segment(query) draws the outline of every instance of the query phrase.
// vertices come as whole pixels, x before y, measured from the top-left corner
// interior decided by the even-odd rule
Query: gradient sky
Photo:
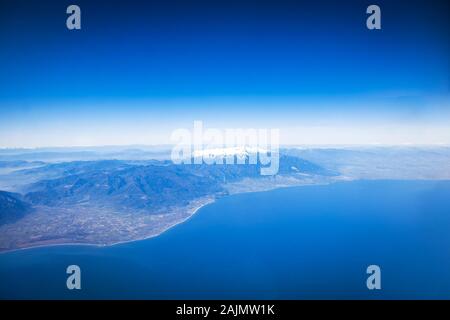
[[[171,131],[181,127],[191,128],[194,120],[203,120],[206,127],[281,128],[282,143],[295,144],[450,144],[450,100],[449,95],[450,9],[447,1],[299,1],[188,1],[32,1],[2,0],[0,4],[0,147],[20,147],[135,144],[164,144],[169,142]],[[70,32],[65,26],[67,6],[71,4],[80,5],[82,14],[82,30]],[[370,31],[366,28],[366,7],[377,3],[382,9],[382,30]]]

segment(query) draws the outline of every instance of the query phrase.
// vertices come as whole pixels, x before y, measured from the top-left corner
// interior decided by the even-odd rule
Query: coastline
[[[0,251],[0,255],[22,251],[42,248],[62,246],[82,246],[102,248],[106,247],[110,247],[118,245],[123,244],[146,240],[157,237],[176,226],[185,222],[195,215],[200,209],[215,202],[215,199],[212,198],[205,202],[201,204],[196,207],[183,219],[181,219],[154,234],[139,238],[129,240],[119,241],[111,243],[106,244],[84,243],[68,242],[56,243],[42,244],[38,244],[33,246],[29,246],[21,248],[17,248]]]
[[[59,242],[44,244],[39,244],[18,248],[4,250],[0,251],[0,255],[25,250],[59,246],[85,246],[101,248],[119,245],[133,242],[146,240],[157,237],[176,226],[181,224],[189,220],[193,216],[202,208],[215,202],[217,198],[212,196],[201,199],[194,200],[203,202],[187,211],[187,216],[181,219],[175,221],[171,224],[169,224],[157,232],[152,234],[137,238],[109,243],[104,243],[96,244],[98,243],[68,242]],[[308,181],[296,180],[294,183],[291,179],[290,183],[283,181],[284,183],[272,185],[260,185],[255,188],[251,188],[246,190],[229,190],[230,192],[226,197],[240,194],[251,193],[266,192],[279,189],[316,185],[326,185],[340,180],[339,178],[326,181]]]

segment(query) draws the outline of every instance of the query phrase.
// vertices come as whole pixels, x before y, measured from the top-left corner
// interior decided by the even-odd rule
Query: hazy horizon
[[[287,2],[282,5],[266,2],[260,4],[257,9],[249,2],[185,3],[177,0],[161,3],[140,3],[138,11],[127,5],[101,6],[82,0],[79,4],[86,14],[81,30],[71,31],[64,27],[66,6],[44,1],[37,3],[19,0],[12,5],[5,2],[2,16],[0,65],[0,131],[0,147],[28,147],[148,144],[169,144],[172,131],[181,128],[192,128],[193,121],[200,120],[209,128],[280,128],[280,144],[333,145],[349,144],[366,145],[432,145],[450,144],[449,29],[446,3],[405,5],[401,2],[383,1],[377,3],[384,9],[382,30],[368,30],[366,26],[366,4],[362,2]]]

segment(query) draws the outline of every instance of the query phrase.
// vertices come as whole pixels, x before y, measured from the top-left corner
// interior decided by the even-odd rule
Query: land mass
[[[162,156],[163,152],[159,150],[160,158],[154,159],[155,152],[147,153],[148,159],[143,156],[144,151],[124,151],[98,155],[95,160],[82,160],[84,154],[79,150],[65,154],[60,150],[56,153],[39,151],[35,154],[21,150],[16,156],[10,152],[5,155],[0,151],[0,165],[3,170],[0,176],[0,215],[0,252],[46,245],[69,244],[86,244],[102,246],[154,237],[168,229],[190,218],[199,208],[227,195],[248,192],[264,191],[282,187],[331,183],[335,181],[363,179],[450,179],[450,152],[448,148],[419,149],[388,149],[350,150],[328,149],[313,150],[298,148],[290,148],[281,151],[278,175],[272,176],[260,176],[261,164],[225,165],[177,165]],[[128,159],[108,159],[113,154],[125,158],[128,152]],[[96,157],[91,150],[89,159]]]
[[[261,164],[228,165],[224,164],[206,165],[175,164],[168,160],[109,160],[77,161],[31,164],[19,159],[17,163],[12,162],[10,167],[16,169],[0,177],[4,186],[9,181],[9,192],[3,191],[0,195],[0,218],[0,251],[5,251],[45,245],[66,244],[79,244],[108,245],[153,237],[189,218],[201,207],[221,197],[236,193],[268,190],[281,187],[329,181],[338,177],[337,173],[297,157],[281,155],[278,175],[269,177],[261,176]],[[5,160],[2,166],[7,167]]]

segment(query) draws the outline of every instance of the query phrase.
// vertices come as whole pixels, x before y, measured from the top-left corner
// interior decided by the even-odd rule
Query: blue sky
[[[19,1],[5,0],[0,5],[0,147],[167,143],[171,130],[189,126],[197,119],[215,127],[280,127],[284,143],[321,144],[383,143],[405,144],[450,143],[449,65],[449,5],[444,1],[376,1],[382,11],[382,30],[370,31],[365,27],[367,1],[346,1],[343,5],[333,1],[104,1]],[[71,3],[80,5],[82,13],[82,30],[70,31],[65,28],[66,8]]]

